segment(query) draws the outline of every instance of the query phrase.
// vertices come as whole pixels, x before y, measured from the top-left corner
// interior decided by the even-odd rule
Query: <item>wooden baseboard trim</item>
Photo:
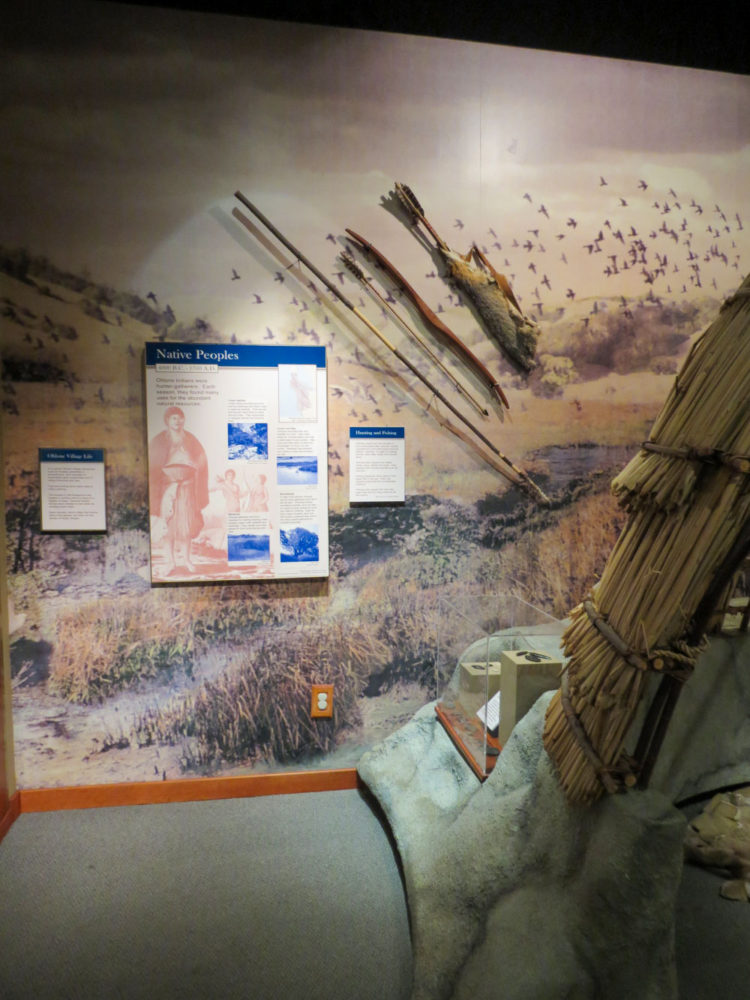
[[[17,792],[8,799],[7,807],[0,818],[0,842],[2,840],[20,813],[20,793]]]
[[[310,792],[346,790],[364,787],[354,767],[345,769],[189,779],[179,779],[156,782],[137,782],[106,785],[72,786],[53,788],[21,789],[18,793],[21,813],[60,810],[212,800],[282,794],[294,794]]]

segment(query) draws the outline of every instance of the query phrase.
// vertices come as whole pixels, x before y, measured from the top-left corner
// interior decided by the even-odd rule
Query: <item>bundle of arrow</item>
[[[569,660],[561,689],[548,707],[544,733],[545,748],[556,765],[569,802],[591,803],[603,793],[638,781],[622,749],[652,670],[686,680],[703,642],[696,630],[696,614],[720,583],[727,581],[750,545],[750,281],[749,277],[698,341],[687,358],[647,442],[611,486],[630,516],[591,598],[575,609],[562,641]]]

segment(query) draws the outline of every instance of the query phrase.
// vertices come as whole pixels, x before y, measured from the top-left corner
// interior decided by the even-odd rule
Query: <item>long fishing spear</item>
[[[439,400],[459,419],[506,465],[514,472],[516,479],[492,463],[508,480],[523,488],[542,505],[549,505],[550,501],[543,492],[523,470],[519,468],[506,456],[439,391],[422,372],[399,351],[333,283],[309,260],[240,192],[236,191],[235,196],[294,256],[297,260],[311,271],[337,299],[359,319],[430,391]],[[244,222],[241,215],[237,214],[237,218]]]
[[[350,272],[394,317],[422,348],[435,365],[440,368],[456,389],[461,394],[484,416],[489,416],[488,410],[481,405],[470,392],[453,374],[419,334],[400,314],[367,276],[352,257],[344,251],[340,256],[341,261]]]

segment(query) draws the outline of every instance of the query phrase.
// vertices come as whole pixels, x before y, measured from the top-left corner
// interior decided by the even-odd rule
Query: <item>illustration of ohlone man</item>
[[[198,439],[185,429],[185,415],[181,407],[171,406],[164,413],[165,428],[151,440],[149,448],[150,513],[161,518],[166,526],[164,576],[170,575],[179,565],[192,573],[196,571],[191,558],[191,544],[204,526],[202,511],[209,503],[207,458],[203,447]]]

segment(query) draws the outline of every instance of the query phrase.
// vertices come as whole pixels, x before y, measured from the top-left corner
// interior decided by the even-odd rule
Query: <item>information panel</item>
[[[405,439],[403,427],[350,427],[350,503],[384,503],[405,502]]]
[[[147,343],[146,369],[151,557],[152,581],[241,580],[260,578],[320,577],[328,575],[327,394],[325,347],[306,347]]]
[[[53,448],[40,448],[39,452],[41,507],[41,530],[46,532],[65,531],[106,531],[106,499],[104,454],[103,449]]]

